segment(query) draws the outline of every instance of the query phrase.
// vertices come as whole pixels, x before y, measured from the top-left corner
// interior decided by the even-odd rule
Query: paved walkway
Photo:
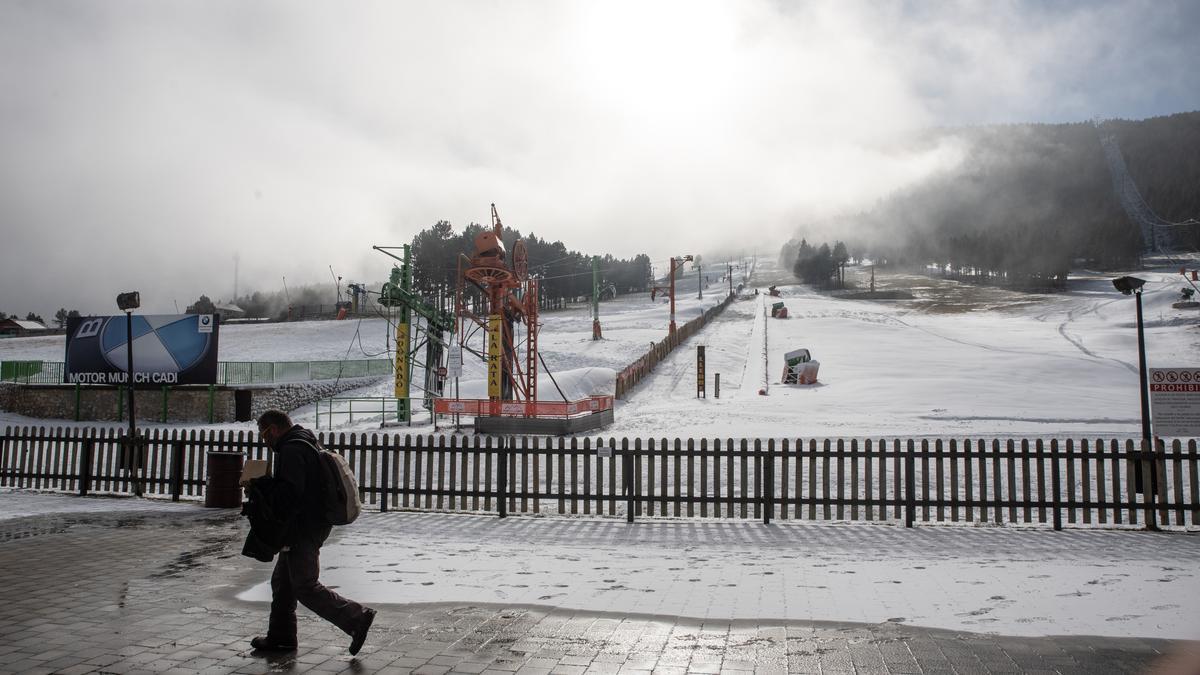
[[[356,659],[346,653],[347,637],[305,611],[300,614],[301,648],[294,654],[271,658],[250,651],[246,640],[264,629],[266,606],[237,600],[234,594],[269,577],[270,567],[239,555],[245,524],[233,512],[193,509],[31,516],[0,521],[0,673],[263,673],[267,672],[432,673],[802,672],[833,673],[1139,673],[1185,644],[1163,640],[1074,637],[1016,638],[936,630],[897,624],[868,625],[815,622],[702,621],[467,603],[383,605],[366,646]]]

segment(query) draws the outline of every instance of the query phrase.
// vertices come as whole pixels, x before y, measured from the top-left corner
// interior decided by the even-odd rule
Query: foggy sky
[[[952,141],[919,148],[896,143],[908,132],[931,127],[1031,121],[1081,121],[1097,116],[1137,118],[1200,109],[1200,2],[1153,0],[1122,2],[631,2],[92,2],[0,0],[0,311],[51,315],[58,307],[113,314],[118,291],[141,290],[145,311],[172,313],[204,293],[215,299],[233,295],[233,254],[240,254],[240,291],[331,281],[329,265],[347,280],[383,280],[391,263],[371,245],[400,245],[438,219],[485,222],[495,201],[506,224],[588,253],[649,254],[654,260],[729,247],[773,255],[800,222],[859,207],[957,161],[964,151]]]

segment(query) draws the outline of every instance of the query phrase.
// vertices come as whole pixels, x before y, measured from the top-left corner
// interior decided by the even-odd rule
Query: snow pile
[[[45,493],[13,488],[0,488],[0,521],[36,516],[56,514],[109,513],[151,512],[196,514],[196,504],[180,503],[163,500],[128,497],[95,496],[81,497],[71,494]]]
[[[544,401],[575,401],[595,395],[613,395],[616,373],[612,368],[590,367],[559,372],[552,374],[540,374],[538,378],[538,399]],[[458,397],[465,399],[488,399],[487,382],[482,379],[474,379],[459,382]],[[453,396],[454,388],[452,383],[445,392],[445,396]]]

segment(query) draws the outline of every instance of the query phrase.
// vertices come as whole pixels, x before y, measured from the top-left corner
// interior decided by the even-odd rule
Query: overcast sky
[[[1000,122],[1086,120],[1094,116],[1136,118],[1200,109],[1200,3],[1192,1],[1068,2],[799,2],[682,0],[678,2],[227,2],[0,0],[0,311],[49,315],[59,307],[113,314],[118,291],[140,289],[146,311],[170,313],[205,293],[216,299],[233,295],[233,255],[240,254],[240,291],[331,281],[329,265],[348,280],[383,280],[390,265],[371,245],[400,245],[437,220],[486,222],[495,201],[506,224],[590,253],[649,254],[654,260],[731,245],[773,254],[800,222],[859,207],[958,160],[963,150],[952,142],[915,149],[894,142],[910,129]]]

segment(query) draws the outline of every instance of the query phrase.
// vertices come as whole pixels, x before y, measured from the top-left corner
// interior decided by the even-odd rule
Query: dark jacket
[[[242,515],[247,517],[251,527],[242,551],[243,555],[265,562],[270,562],[286,543],[284,539],[287,533],[289,522],[276,516],[270,509],[270,499],[264,491],[272,487],[270,482],[252,481],[246,490],[247,498],[242,507]]]
[[[292,546],[302,543],[309,543],[318,547],[324,543],[332,528],[322,513],[320,490],[322,486],[323,475],[317,448],[319,444],[315,436],[308,430],[296,424],[281,437],[271,449],[275,453],[273,476],[256,479],[251,483],[266,499],[266,509],[285,524],[282,540],[285,545]]]

